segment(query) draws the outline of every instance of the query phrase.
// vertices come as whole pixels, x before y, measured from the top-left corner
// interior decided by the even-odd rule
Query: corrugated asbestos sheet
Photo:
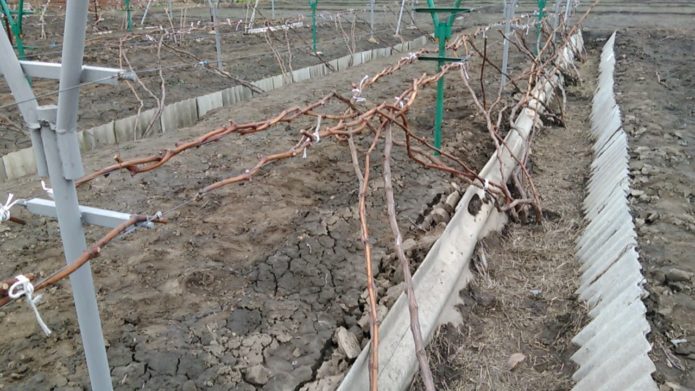
[[[581,299],[589,305],[591,322],[572,339],[580,349],[570,358],[580,366],[573,376],[576,391],[659,390],[651,375],[656,368],[647,354],[652,348],[645,335],[651,330],[645,316],[646,308],[642,301],[645,292],[643,288],[644,279],[638,259],[636,234],[628,202],[629,186],[628,169],[629,159],[627,138],[621,124],[620,110],[616,102],[614,92],[614,71],[616,59],[614,53],[615,32],[605,44],[601,57],[598,85],[593,101],[591,118],[594,156],[584,209],[588,224],[578,241],[576,251],[582,273],[578,293]]]

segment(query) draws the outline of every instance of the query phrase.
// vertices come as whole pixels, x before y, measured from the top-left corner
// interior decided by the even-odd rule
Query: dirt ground
[[[658,367],[657,380],[663,383],[695,389],[695,295],[693,282],[695,245],[695,168],[692,163],[695,152],[695,71],[691,65],[691,54],[695,47],[695,29],[690,28],[620,31],[617,40],[617,99],[623,112],[624,125],[630,137],[631,153],[631,174],[633,178],[632,204],[637,225],[641,259],[646,272],[649,294],[648,303],[648,316],[653,328],[651,339],[654,345],[651,355]]]
[[[258,155],[287,148],[296,142],[298,129],[312,125],[303,121],[245,138],[233,136],[180,156],[158,171],[133,177],[121,172],[97,180],[79,192],[83,204],[137,213],[165,211],[171,223],[150,231],[139,230],[108,245],[93,267],[114,385],[119,390],[307,390],[335,386],[350,363],[334,340],[336,329],[343,327],[366,344],[364,263],[357,216],[357,184],[346,145],[328,140],[309,150],[306,159],[296,158],[270,167],[251,182],[221,190],[197,202],[187,203],[199,188],[252,166]],[[574,296],[577,272],[573,244],[583,225],[580,207],[591,158],[588,117],[601,44],[615,25],[630,24],[631,16],[612,17],[607,10],[587,22],[588,60],[580,67],[583,83],[568,88],[566,127],[549,126],[538,132],[530,165],[546,211],[544,224],[510,224],[505,231],[483,240],[476,255],[476,279],[461,294],[463,327],[443,326],[430,349],[438,390],[565,390],[571,388],[571,338],[585,324],[584,309]],[[693,387],[693,295],[691,278],[693,245],[693,114],[692,71],[686,60],[693,47],[693,33],[680,24],[670,30],[632,27],[619,31],[617,89],[634,155],[634,207],[639,229],[640,250],[651,294],[648,301],[658,380],[666,390]],[[40,334],[31,311],[19,302],[2,309],[0,319],[6,331],[0,335],[0,389],[86,390],[87,374],[68,283],[47,290],[39,309],[54,333],[49,339]],[[290,105],[305,103],[334,90],[348,94],[351,84],[395,61],[397,56],[262,95],[237,107],[215,110],[193,128],[139,142],[110,146],[84,157],[87,170],[103,167],[119,152],[124,158],[149,154],[229,122],[262,119]],[[460,185],[449,176],[419,168],[399,149],[394,158],[394,177],[401,230],[415,245],[410,254],[415,260],[424,255],[442,227],[418,228],[434,206]],[[18,211],[28,225],[0,225],[1,277],[29,271],[48,273],[64,264],[56,223]],[[479,169],[494,149],[471,103],[457,96],[458,85],[448,84],[445,137],[447,148]],[[383,182],[375,178],[369,205],[381,312],[386,309],[400,292],[382,196]],[[81,124],[96,124],[131,114],[138,105],[127,88],[86,86],[83,102],[94,101],[80,117]],[[167,75],[167,96],[186,98],[228,86],[202,68]],[[373,102],[393,99],[412,78],[432,69],[432,63],[416,63],[364,93]],[[409,117],[423,135],[431,131],[433,91],[425,91]],[[112,66],[118,40],[93,40],[87,61]],[[233,74],[251,80],[278,73],[270,54]],[[45,196],[33,177],[2,184],[0,190],[22,197]],[[265,39],[243,36],[231,49],[250,54],[265,52]],[[136,69],[151,66],[153,44],[145,42],[147,48],[129,53]],[[204,42],[188,41],[187,49],[212,60],[213,42],[206,32]],[[325,49],[327,59],[348,53],[339,38]],[[317,58],[296,55],[297,67],[316,63]],[[88,227],[88,243],[102,236],[103,229]],[[509,359],[525,358],[510,371]],[[168,52],[168,61],[187,63]],[[374,45],[361,40],[358,49]],[[386,35],[378,46],[391,43]],[[377,158],[375,172],[382,171]]]
[[[134,177],[121,173],[98,179],[79,192],[83,204],[141,213],[165,212],[172,222],[153,231],[138,231],[108,246],[93,267],[115,388],[122,390],[143,389],[235,389],[296,390],[319,376],[336,383],[349,364],[332,340],[337,327],[344,327],[362,340],[365,334],[364,300],[365,276],[356,207],[357,184],[346,145],[327,141],[308,151],[308,155],[273,166],[250,183],[222,190],[196,203],[185,204],[200,187],[254,165],[257,155],[293,146],[300,128],[314,125],[303,121],[244,138],[232,137],[184,155],[154,173]],[[39,310],[55,333],[47,339],[36,332],[33,315],[19,306],[0,313],[7,332],[0,336],[0,355],[7,364],[1,368],[0,384],[6,389],[82,389],[87,377],[68,284],[50,289]],[[218,110],[192,129],[150,139],[146,142],[107,147],[84,159],[88,171],[108,164],[117,151],[124,157],[145,155],[233,120],[239,122],[265,118],[290,105],[305,103],[335,90],[347,94],[352,83],[393,63],[398,57],[383,59],[319,80],[294,85],[233,108]],[[432,206],[452,191],[450,176],[422,169],[399,151],[394,157],[396,199],[405,239],[424,236],[417,227]],[[55,222],[26,215],[27,226],[5,226],[0,241],[9,261],[0,263],[3,276],[29,270],[48,272],[63,264]],[[473,118],[473,103],[456,99],[455,86],[448,86],[446,128],[447,150],[465,157],[478,171],[494,149],[479,119]],[[386,221],[382,179],[374,178],[370,205],[370,228],[379,278],[380,310],[391,304],[401,288],[390,289],[395,268],[390,253],[391,235]],[[410,80],[435,66],[422,61],[385,80],[363,94],[369,101],[390,101],[410,84]],[[425,135],[431,129],[433,92],[428,90],[411,112],[411,119]],[[33,180],[8,183],[5,187],[24,197],[41,194]],[[104,231],[90,226],[88,240],[94,242]],[[373,170],[381,172],[378,159]],[[327,112],[342,109],[329,106]]]
[[[186,11],[186,27],[191,31],[166,38],[165,44],[192,54],[195,58],[164,46],[161,51],[161,66],[158,62],[157,50],[160,33],[158,26],[169,26],[169,21],[162,9],[152,10],[145,25],[156,29],[137,29],[129,35],[122,26],[123,17],[112,12],[105,13],[97,29],[89,27],[83,63],[90,65],[129,69],[121,56],[120,41],[124,39],[123,50],[136,74],[158,99],[162,99],[161,80],[158,71],[161,68],[165,84],[164,104],[168,104],[217,91],[237,85],[237,81],[218,74],[200,65],[199,60],[216,65],[215,36],[210,28],[201,27],[190,30],[190,23],[197,27],[198,22],[209,23],[209,16],[203,16],[205,8],[191,8]],[[375,23],[374,41],[370,41],[369,25],[362,13],[354,14],[355,25],[353,29],[353,14],[343,13],[340,18],[341,26],[335,21],[336,11],[319,20],[317,49],[321,52],[320,58],[311,54],[311,38],[310,19],[303,18],[304,27],[286,32],[276,31],[269,35],[273,48],[278,51],[287,70],[298,69],[347,55],[352,50],[357,51],[390,46],[423,35],[425,30],[403,28],[400,38],[394,36],[393,15],[379,13]],[[220,29],[224,69],[235,78],[250,82],[283,73],[264,34],[245,34],[235,23],[227,24],[223,17]],[[143,110],[156,107],[156,101],[144,88],[132,82],[139,99],[124,81],[116,85],[87,85],[82,88],[82,98],[78,121],[78,129],[86,129],[135,114],[140,106],[139,98],[144,102]],[[29,17],[25,23],[25,44],[31,47],[28,51],[28,60],[60,62],[64,18],[62,15],[46,16],[46,39],[40,37],[40,23],[37,17]],[[15,106],[3,107],[14,102],[3,79],[0,84],[0,155],[31,146],[29,139],[21,129],[23,121]],[[55,103],[57,99],[58,82],[53,80],[37,79],[31,84],[41,104]],[[174,14],[178,27],[184,12],[182,8]],[[134,19],[138,28],[140,19],[137,13]],[[288,56],[288,37],[292,56]],[[347,34],[347,44],[340,28]],[[51,9],[50,15],[59,10]],[[264,21],[259,19],[260,27]]]

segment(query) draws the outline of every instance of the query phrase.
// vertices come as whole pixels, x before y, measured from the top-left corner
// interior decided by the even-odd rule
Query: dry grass
[[[458,326],[446,325],[441,327],[430,346],[429,351],[438,390],[566,390],[572,387],[571,376],[575,369],[569,358],[574,350],[571,339],[586,323],[586,311],[575,295],[579,272],[574,256],[574,246],[583,224],[581,206],[584,195],[584,186],[591,158],[587,122],[596,64],[593,57],[581,67],[584,84],[568,88],[567,128],[546,128],[536,137],[532,158],[534,179],[542,196],[546,219],[542,225],[510,224],[502,234],[493,234],[480,243],[475,258],[476,279],[461,293],[462,303],[459,307],[463,322]],[[510,369],[509,357],[518,352],[526,358]],[[420,390],[421,386],[415,383],[411,389]]]

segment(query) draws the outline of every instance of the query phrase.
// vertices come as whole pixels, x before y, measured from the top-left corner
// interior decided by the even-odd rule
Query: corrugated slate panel
[[[603,47],[599,69],[598,87],[593,98],[591,118],[591,132],[595,142],[593,146],[594,160],[591,166],[591,177],[587,185],[587,195],[583,204],[587,226],[577,242],[576,253],[582,274],[577,294],[587,303],[592,321],[574,337],[573,342],[580,347],[571,358],[580,367],[573,375],[576,391],[659,390],[651,375],[656,369],[648,355],[652,347],[645,336],[651,331],[646,318],[646,308],[642,301],[644,280],[637,250],[637,237],[628,201],[630,191],[628,141],[621,123],[621,114],[614,95],[615,32]]]

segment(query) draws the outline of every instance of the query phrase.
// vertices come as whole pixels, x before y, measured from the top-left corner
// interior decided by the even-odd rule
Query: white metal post
[[[212,0],[208,0],[210,11],[215,33],[215,43],[216,49],[217,65],[218,69],[222,70],[223,68],[222,56],[221,39],[221,35],[219,30],[219,26],[217,20],[217,5],[219,5],[219,1],[213,6]]]
[[[152,0],[148,0],[148,1],[141,20],[141,27],[144,26],[144,23],[146,19],[148,13]]]
[[[374,41],[374,16],[375,0],[370,0],[370,40]]]
[[[413,0],[410,5],[410,29],[414,29],[418,27],[415,25],[415,18],[417,15],[415,12],[415,8],[417,8],[418,2],[418,0]]]
[[[573,0],[567,0],[566,3],[564,19],[566,25],[567,24],[570,14],[570,2]]]
[[[553,30],[553,42],[557,41],[556,40],[556,31],[559,25],[560,21],[560,9],[562,0],[556,0],[554,8]]]
[[[517,0],[504,0],[504,17],[505,21],[504,32],[505,38],[503,42],[503,53],[502,60],[500,89],[503,90],[506,85],[508,77],[507,76],[508,66],[509,44],[509,37],[511,33],[511,21],[515,13],[515,9]]]
[[[271,0],[271,14],[273,19],[276,19],[275,8],[275,0]]]
[[[66,260],[69,264],[87,250],[74,180],[84,175],[76,130],[81,79],[88,8],[88,0],[68,0],[66,10],[63,48],[55,131],[42,124],[41,134],[49,173],[56,203],[57,215]],[[110,373],[93,282],[90,263],[87,263],[70,276],[81,336],[85,352],[92,390],[112,390]]]
[[[407,0],[402,0],[397,23],[395,35],[398,36],[400,33],[400,31],[402,19],[403,14],[406,1]]]

